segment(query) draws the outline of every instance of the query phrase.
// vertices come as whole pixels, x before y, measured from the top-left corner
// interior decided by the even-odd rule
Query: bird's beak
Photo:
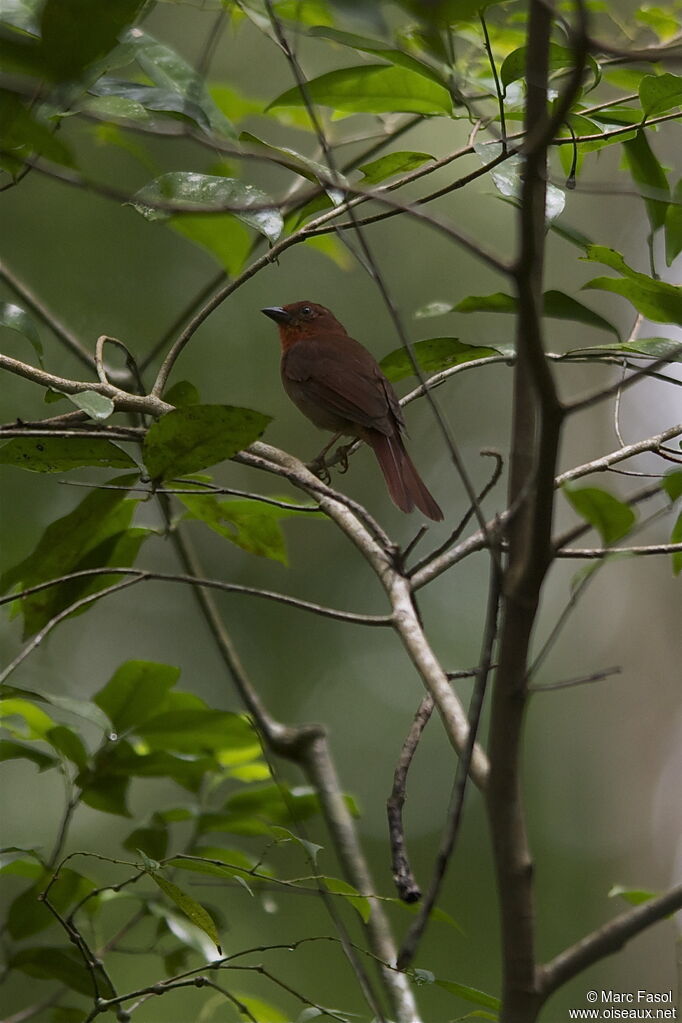
[[[280,307],[270,307],[264,308],[260,311],[276,322],[284,324],[290,323],[292,318],[290,313],[284,307],[278,306]]]

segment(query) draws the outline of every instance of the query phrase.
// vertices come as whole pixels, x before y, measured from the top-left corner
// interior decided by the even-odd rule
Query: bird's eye
[[[312,315],[313,311],[311,307],[312,306],[306,305],[302,307],[301,311],[301,315],[306,316],[304,317],[309,317]]]

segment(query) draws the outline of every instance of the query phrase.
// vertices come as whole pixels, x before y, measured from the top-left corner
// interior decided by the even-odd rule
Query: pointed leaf
[[[631,905],[639,905],[644,903],[655,897],[660,893],[649,890],[628,888],[622,885],[614,885],[608,892],[608,898],[622,898]]]
[[[500,80],[505,88],[513,82],[525,77],[528,51],[525,46],[515,50],[506,57],[500,69]],[[552,43],[549,48],[549,71],[568,69],[575,67],[575,55],[572,49]],[[601,78],[601,71],[593,57],[587,56],[586,67],[592,71],[594,81],[592,87],[596,86]]]
[[[268,156],[276,162],[284,166],[310,181],[326,183],[329,179],[331,174],[330,168],[290,148],[275,146],[261,139],[249,132],[245,131],[239,135],[239,142],[246,143],[250,151]],[[345,178],[340,176],[341,183],[347,183]]]
[[[238,218],[230,214],[207,214],[185,214],[171,217],[166,224],[174,231],[205,250],[230,274],[236,276],[243,268],[251,249],[251,237],[247,228]],[[182,403],[172,401],[169,403],[178,405]],[[198,399],[191,404],[198,403]]]
[[[645,117],[650,117],[681,105],[682,101],[682,76],[666,73],[659,75],[645,75],[641,80],[639,87],[639,97]]]
[[[167,478],[193,472],[229,458],[259,438],[270,421],[270,417],[249,409],[220,405],[191,405],[168,413],[152,424],[144,440],[144,460],[150,475],[154,479]]]
[[[22,308],[11,303],[2,302],[0,306],[0,326],[13,330],[21,334],[30,342],[38,357],[39,361],[42,365],[43,346],[36,326],[33,320]]]
[[[158,86],[175,91],[200,108],[206,119],[209,132],[235,138],[235,132],[233,126],[214,101],[208,91],[203,77],[173,49],[140,28],[136,28],[128,34],[128,40],[134,47],[135,58],[140,66]]]
[[[427,373],[437,372],[455,365],[474,360],[502,355],[513,356],[512,346],[502,346],[498,347],[469,345],[449,336],[418,341],[412,347],[413,353],[421,369]],[[402,347],[390,353],[381,360],[380,365],[384,373],[393,383],[415,374],[407,351]]]
[[[398,174],[402,175],[412,171],[427,162],[436,159],[431,155],[426,153],[411,151],[396,151],[373,161],[358,166],[358,170],[362,172],[364,177],[362,185],[374,185]]]
[[[481,1005],[499,1012],[501,1009],[501,1003],[500,999],[470,986],[447,980],[436,979],[435,984],[448,992],[474,1004]]]
[[[551,290],[544,293],[543,314],[549,317],[578,322],[607,331],[619,337],[618,329],[602,316],[565,293],[560,291]],[[469,296],[452,305],[444,303],[432,303],[436,308],[430,310],[428,315],[437,315],[452,311],[464,313],[483,312],[518,313],[518,299],[514,296],[500,292],[483,296]],[[420,314],[424,317],[424,311]]]
[[[385,42],[342,31],[332,27],[320,26],[315,26],[310,29],[308,34],[314,37],[324,38],[343,46],[348,47],[355,51],[365,52],[382,58],[394,65],[407,69],[423,76],[430,80],[447,87],[447,82],[436,70],[426,63],[403,51],[396,48]]]
[[[622,274],[621,278],[598,277],[586,283],[583,288],[609,291],[619,294],[628,299],[637,310],[649,319],[658,322],[682,324],[682,288],[656,279],[632,269],[625,261],[620,253],[606,247],[594,245],[589,247],[583,260],[603,263]]]
[[[321,879],[327,889],[334,894],[345,896],[347,900],[359,914],[364,923],[367,923],[371,914],[371,902],[367,897],[360,895],[357,889],[345,881],[337,878],[329,877],[322,877]]]
[[[200,494],[196,496],[184,494],[177,497],[188,510],[187,519],[201,520],[217,533],[248,552],[287,564],[288,560],[284,535],[278,521],[282,518],[305,514],[252,500],[219,499],[211,495]],[[311,508],[311,513],[316,515],[316,509]]]
[[[611,545],[626,535],[635,523],[637,517],[631,507],[604,490],[598,488],[588,487],[581,488],[564,485],[564,493],[576,512],[599,532],[605,544]]]
[[[103,5],[94,5],[88,0],[47,0],[41,14],[41,28],[42,44],[46,66],[51,77],[58,81],[66,81],[78,78],[85,67],[115,47],[120,32],[135,19],[144,5],[144,0],[109,0]]]
[[[66,395],[72,403],[85,412],[92,418],[96,420],[106,420],[115,410],[114,402],[108,397],[91,390],[86,390],[75,394]]]
[[[666,262],[669,267],[682,251],[682,178],[677,184],[673,196],[673,200],[668,207],[665,224],[666,258]]]
[[[57,758],[42,752],[32,746],[12,740],[4,739],[0,741],[0,762],[12,759],[25,759],[34,763],[37,767],[39,772],[56,766],[60,763]]]
[[[652,233],[665,223],[669,196],[669,188],[666,176],[649,143],[646,133],[640,130],[634,138],[623,143],[624,156],[634,182],[643,187],[643,196]],[[660,194],[660,199],[651,197]]]
[[[56,136],[49,126],[36,118],[27,108],[18,96],[11,92],[0,89],[0,138],[2,138],[2,148],[11,158],[17,170],[21,168],[24,159],[33,153],[63,165],[73,166],[73,159],[69,150],[60,138]]]
[[[14,465],[31,471],[45,473],[64,472],[85,466],[127,468],[135,467],[135,463],[129,455],[110,441],[99,438],[77,437],[66,438],[54,437],[16,437],[4,444],[0,449],[0,464]]]
[[[173,213],[173,209],[161,209],[157,204],[176,204],[188,212],[192,212],[191,208],[196,207],[198,213],[221,213],[230,212],[240,220],[257,230],[272,242],[276,241],[283,229],[283,220],[281,214],[269,196],[253,186],[234,178],[179,171],[166,173],[150,182],[135,194],[133,202],[134,208],[149,220],[165,220]]]
[[[218,933],[215,923],[210,915],[203,907],[176,885],[155,871],[148,871],[149,875],[163,892],[169,897],[188,918],[191,922],[206,934],[215,945],[219,953],[222,954]]]
[[[682,495],[682,469],[670,471],[666,474],[661,482],[661,488],[665,491],[672,502],[678,500]]]
[[[130,660],[120,666],[109,681],[94,697],[95,704],[105,712],[119,735],[137,728],[150,718],[156,715],[165,704],[167,693],[176,683],[180,674],[180,669],[170,665],[142,660]]]
[[[670,543],[682,543],[682,513],[681,511],[671,532]],[[682,552],[674,552],[672,555],[672,566],[674,575],[679,575],[682,571]]]
[[[405,68],[380,65],[364,65],[329,72],[309,81],[305,90],[312,102],[348,113],[369,113],[410,112],[431,115],[450,115],[452,111],[452,100],[447,90],[441,85]],[[305,106],[305,100],[299,88],[295,87],[286,91],[270,103],[268,110],[284,106]]]
[[[71,947],[50,947],[41,946],[33,948],[24,948],[10,957],[9,965],[34,978],[56,980],[73,990],[91,998],[93,994],[93,979],[91,973],[85,966],[82,957],[78,951]],[[96,968],[98,988],[103,997],[113,997],[114,993],[106,976],[100,968]]]

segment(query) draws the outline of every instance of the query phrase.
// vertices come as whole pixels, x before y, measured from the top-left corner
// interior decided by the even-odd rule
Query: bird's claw
[[[336,450],[335,454],[339,461],[340,462],[338,470],[339,474],[344,474],[348,471],[349,465],[349,459],[348,457],[351,444],[341,446]]]
[[[329,485],[331,482],[331,476],[325,460],[324,455],[322,455],[313,460],[309,465],[310,471],[320,479],[325,485]]]

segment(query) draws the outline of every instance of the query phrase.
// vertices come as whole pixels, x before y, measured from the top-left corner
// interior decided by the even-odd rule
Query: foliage
[[[48,328],[69,345],[68,335],[22,290],[0,305],[1,367],[43,388],[46,401],[70,400],[74,410],[36,425],[20,408],[12,411],[0,452],[0,466],[48,475],[97,470],[98,483],[34,539],[31,551],[2,574],[3,602],[21,619],[26,646],[2,673],[0,758],[62,779],[68,796],[52,849],[6,847],[0,872],[16,886],[6,914],[7,969],[27,975],[50,1000],[55,1022],[89,1021],[109,1009],[130,1020],[139,994],[109,963],[130,937],[145,943],[163,978],[145,986],[141,1000],[194,986],[202,1021],[227,1002],[235,1019],[260,1020],[328,1018],[348,1020],[355,1010],[331,1008],[260,961],[282,947],[266,936],[255,949],[229,928],[224,899],[248,901],[264,935],[273,894],[320,897],[339,929],[333,951],[347,953],[363,991],[362,973],[346,938],[347,921],[369,923],[369,955],[383,959],[371,922],[401,901],[359,883],[347,850],[358,806],[350,795],[325,787],[310,766],[319,733],[276,726],[241,682],[248,713],[220,708],[176,687],[180,671],[172,665],[129,659],[88,699],[15,686],[20,665],[58,623],[86,613],[117,589],[152,579],[216,585],[196,571],[183,539],[188,524],[279,566],[288,566],[286,528],[297,519],[327,530],[357,514],[368,562],[410,589],[419,573],[449,569],[456,532],[423,562],[404,572],[406,552],[388,544],[362,513],[261,440],[273,420],[266,409],[203,403],[194,382],[167,384],[176,360],[210,312],[295,245],[305,244],[343,271],[353,263],[343,243],[354,234],[360,261],[387,295],[360,227],[399,216],[433,228],[505,278],[505,291],[460,296],[454,272],[413,312],[416,320],[455,315],[458,336],[425,337],[391,351],[380,363],[389,380],[438,384],[496,363],[522,374],[531,364],[523,328],[513,339],[506,324],[545,317],[571,327],[578,339],[540,360],[558,370],[580,363],[595,387],[594,403],[618,391],[603,382],[603,366],[629,369],[631,383],[682,361],[682,343],[663,334],[682,323],[682,288],[661,279],[659,242],[669,268],[682,251],[682,187],[658,157],[660,133],[681,116],[682,77],[665,69],[665,42],[679,34],[679,5],[643,8],[625,31],[616,14],[595,5],[585,54],[578,27],[557,16],[545,54],[551,90],[544,123],[528,124],[534,53],[527,29],[536,3],[457,3],[373,5],[247,0],[191,10],[208,43],[197,68],[145,26],[165,5],[138,0],[11,0],[0,14],[0,185],[9,192],[46,177],[122,203],[121,217],[142,214],[152,230],[171,232],[211,256],[222,275],[207,304],[192,305],[152,384],[144,374],[160,352],[127,359],[123,376],[86,351],[87,383],[46,372]],[[526,143],[550,124],[546,226],[571,265],[588,270],[581,289],[618,296],[616,321],[564,290],[548,289],[529,304],[520,261],[511,266],[426,204],[481,179],[521,218],[528,212]],[[583,236],[570,223],[582,182],[607,146],[621,150],[618,186],[640,197],[647,220],[648,268],[636,270],[620,252]],[[572,537],[595,529],[600,547],[584,556],[649,552],[624,545],[646,519],[634,511],[641,497],[574,481],[630,457],[618,451],[609,462],[569,472],[557,500],[573,518]],[[293,82],[282,91],[263,78],[259,95],[242,94],[233,81],[208,82],[205,69],[227,23],[238,40],[263,33],[275,58],[287,59]],[[489,1019],[513,1019],[509,1005],[462,979],[438,978],[426,968],[404,974],[426,995],[446,993],[451,1010]],[[196,475],[231,458],[298,484],[311,503],[221,487],[217,473]],[[118,821],[120,845],[111,855],[73,845],[73,822],[91,813]],[[88,154],[94,143],[131,160],[140,182],[133,192],[94,178]],[[325,608],[235,581],[231,589],[350,622],[395,627],[397,621]],[[424,125],[446,141],[459,126],[472,133],[467,145],[446,158],[408,147],[403,134]],[[164,532],[179,543],[180,568],[175,575],[143,567],[148,541]],[[646,497],[668,507],[682,496],[679,469],[660,474]],[[330,850],[310,839],[304,828],[323,813],[345,877],[336,877]],[[502,337],[483,345],[471,339],[469,317],[496,314]],[[133,793],[163,781],[163,799],[145,819],[135,817]],[[515,540],[492,523],[478,544],[507,557]],[[408,1019],[405,996],[391,968],[383,981],[397,1019]],[[290,785],[272,763],[278,753],[307,771],[307,785]],[[660,551],[682,572],[682,515]],[[640,448],[680,462],[666,446],[682,429],[673,426]],[[568,540],[547,543],[538,586],[553,554],[580,557]],[[413,607],[423,660],[402,639],[416,665],[436,663]],[[648,889],[613,889],[633,907],[655,898]],[[217,638],[233,679],[241,670],[229,640]],[[639,337],[641,317],[666,326],[661,337]],[[278,169],[279,193],[262,184],[259,166]],[[321,72],[306,78],[293,39]],[[267,998],[247,989],[257,975],[269,983]],[[348,158],[346,146],[365,132],[369,141]],[[291,948],[330,940],[318,933],[292,943]],[[159,508],[162,524],[149,525],[149,505]],[[470,160],[466,174],[451,173],[459,158]],[[160,142],[176,148],[159,165]],[[613,37],[626,68],[612,61]],[[436,905],[433,919],[455,923]],[[544,482],[553,493],[554,464]],[[594,263],[610,272],[591,278]]]

